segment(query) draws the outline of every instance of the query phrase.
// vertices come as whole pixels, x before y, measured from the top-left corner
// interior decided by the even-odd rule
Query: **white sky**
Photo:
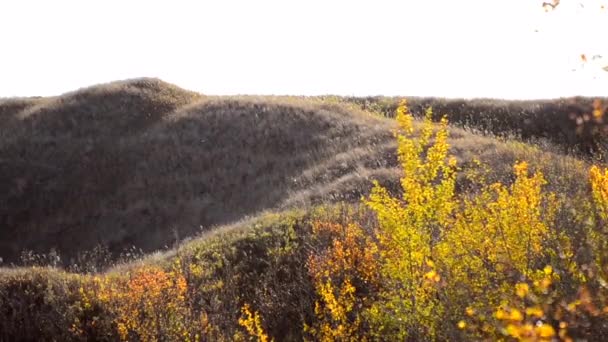
[[[584,0],[585,9],[579,6],[580,1],[566,0],[553,12],[545,13],[537,0],[499,0],[301,1],[278,0],[274,1],[216,1],[40,0],[0,0],[0,97],[17,96],[54,95],[97,83],[136,77],[157,77],[185,88],[209,94],[272,94],[407,95],[459,97],[542,98],[575,95],[608,95],[608,73],[600,69],[608,63],[608,10],[600,10],[600,4],[608,0]],[[579,57],[581,53],[604,56],[583,66]]]

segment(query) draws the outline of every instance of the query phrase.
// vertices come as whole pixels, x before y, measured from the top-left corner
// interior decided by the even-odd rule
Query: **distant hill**
[[[374,111],[391,118],[401,99],[406,98],[412,112],[418,116],[423,116],[428,107],[433,107],[434,117],[437,121],[445,114],[452,125],[468,128],[478,132],[497,136],[518,138],[528,142],[542,140],[548,141],[557,146],[563,151],[587,154],[596,154],[600,151],[605,154],[608,147],[608,97],[600,98],[573,97],[548,100],[511,100],[489,99],[451,99],[427,97],[344,97],[343,101],[357,104],[364,109]],[[599,108],[593,107],[595,102]]]

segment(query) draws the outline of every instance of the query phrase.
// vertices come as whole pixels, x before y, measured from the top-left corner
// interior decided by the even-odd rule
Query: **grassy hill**
[[[573,153],[592,154],[605,153],[607,146],[604,137],[607,125],[608,98],[591,98],[577,97],[546,100],[454,99],[415,97],[407,97],[411,111],[416,115],[422,116],[428,107],[434,108],[436,121],[445,114],[452,125],[467,128],[480,133],[512,138],[530,142],[548,141],[564,152]],[[355,103],[365,109],[379,113],[384,116],[393,117],[401,97],[378,97],[356,98],[343,98],[344,101]]]
[[[385,162],[372,162],[391,140],[388,120],[379,120],[359,112],[348,111],[338,105],[253,98],[208,98],[156,80],[142,79],[97,86],[49,99],[39,99],[28,105],[14,100],[1,103],[3,117],[0,168],[3,188],[1,192],[0,255],[7,262],[15,262],[24,248],[45,254],[52,247],[68,259],[99,244],[107,245],[112,252],[120,252],[123,247],[133,245],[146,251],[156,250],[215,225],[227,223],[258,211],[289,204],[317,202],[325,198],[347,196],[358,199],[361,180],[375,173],[387,173]]]
[[[0,256],[6,264],[20,263],[25,250],[45,255],[52,249],[62,257],[57,266],[68,266],[68,270],[97,271],[113,264],[124,250],[134,247],[150,254],[141,260],[115,266],[98,274],[80,274],[53,268],[0,268],[0,340],[48,338],[83,340],[114,340],[119,338],[113,318],[118,313],[99,297],[85,306],[87,290],[106,287],[99,281],[127,286],[141,267],[151,267],[159,274],[184,277],[187,285],[189,313],[204,314],[212,329],[207,336],[234,338],[229,332],[237,329],[241,306],[249,302],[261,312],[271,335],[300,340],[302,323],[313,318],[314,289],[306,270],[307,256],[318,249],[311,235],[313,222],[319,218],[345,221],[346,214],[371,189],[374,178],[398,195],[401,172],[396,156],[397,144],[392,134],[397,125],[390,113],[398,99],[307,98],[295,97],[209,97],[154,79],[136,79],[95,86],[53,98],[0,99]],[[516,102],[481,100],[412,99],[412,110],[421,117],[422,105],[433,104],[437,115],[448,112],[455,125],[450,127],[450,149],[461,169],[456,185],[459,194],[477,191],[466,174],[477,169],[477,159],[487,166],[488,182],[513,183],[512,164],[527,159],[532,170],[544,172],[548,189],[564,199],[589,194],[587,179],[590,155],[603,141],[598,139],[603,120],[582,120],[593,127],[588,138],[575,120],[587,114],[592,99]],[[88,268],[77,263],[101,245],[105,254],[90,257],[103,259],[99,267]],[[76,333],[70,330],[71,325],[83,328]],[[577,105],[579,116],[570,115]],[[566,214],[560,224],[569,225]]]
[[[7,99],[0,102],[2,138],[0,146],[0,173],[2,188],[0,192],[0,256],[8,263],[18,261],[23,249],[46,254],[53,247],[68,265],[80,252],[104,245],[115,255],[132,245],[146,252],[163,248],[213,226],[224,224],[264,210],[346,200],[357,201],[375,178],[395,185],[398,179],[392,121],[376,117],[344,101],[327,101],[306,98],[206,97],[154,79],[137,79],[95,86],[52,98]],[[454,129],[454,151],[466,161],[476,156],[507,159],[490,162],[505,173],[516,154],[508,144]],[[455,107],[451,101],[434,100],[443,113]],[[505,102],[498,102],[491,108],[504,108]],[[474,121],[467,121],[469,126],[477,127]]]

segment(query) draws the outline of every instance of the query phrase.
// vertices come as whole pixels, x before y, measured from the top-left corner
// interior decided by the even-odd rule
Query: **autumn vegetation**
[[[398,154],[404,173],[401,182],[403,193],[399,196],[390,195],[386,189],[376,184],[364,203],[375,215],[378,221],[371,227],[365,225],[369,233],[362,239],[364,228],[355,222],[337,227],[325,222],[325,231],[334,232],[334,239],[321,257],[312,254],[309,265],[318,297],[315,308],[320,324],[312,331],[316,340],[359,340],[378,339],[401,340],[552,340],[599,339],[603,336],[608,310],[604,277],[606,270],[606,234],[608,170],[593,165],[589,171],[590,195],[571,201],[545,189],[546,181],[541,171],[531,173],[527,162],[517,162],[513,168],[514,181],[510,184],[487,183],[478,177],[476,189],[470,193],[457,195],[455,189],[456,161],[448,154],[446,120],[442,123],[432,142],[433,130],[429,114],[419,139],[412,139],[412,120],[404,104],[398,110],[396,118],[400,125]]]
[[[90,96],[123,98],[114,87],[130,89],[130,96],[145,100],[161,87],[166,97],[150,108],[158,108],[157,116],[149,122],[145,114],[128,119],[142,123],[136,131],[116,123],[119,149],[104,132],[88,127],[95,135],[90,147],[105,157],[98,160],[84,146],[73,145],[69,159],[52,147],[28,170],[2,165],[7,187],[2,246],[11,244],[6,238],[21,230],[26,238],[14,244],[30,253],[11,252],[13,266],[0,269],[0,340],[131,341],[240,341],[503,340],[551,341],[600,340],[608,331],[608,229],[608,171],[601,158],[602,128],[594,129],[594,148],[565,152],[562,145],[543,140],[545,133],[510,134],[488,131],[484,120],[452,123],[449,111],[434,107],[419,108],[401,98],[390,115],[348,98],[206,98],[148,80],[80,91],[61,99],[25,99],[0,102],[1,114],[11,129],[0,148],[31,163],[41,144],[68,146],[69,137],[87,140],[70,131],[72,119],[61,116],[62,102],[85,104]],[[39,233],[53,238],[80,236],[86,242],[80,251],[66,242],[50,255],[34,227],[42,223],[27,217],[25,203],[45,217],[53,228]],[[145,222],[107,231],[124,234],[103,236],[113,245],[93,248],[103,230],[99,227],[80,232],[60,227],[68,221],[72,228],[94,216],[107,227],[111,222],[132,223],[135,217],[148,217]],[[80,212],[63,205],[49,208],[43,198],[76,198],[85,190],[103,199],[104,207],[93,202],[79,203]],[[145,252],[162,249],[152,254],[120,257],[119,249],[145,238],[148,225],[156,242],[145,245]],[[42,165],[72,166],[82,154],[92,158],[89,166],[63,178]],[[600,128],[605,113],[601,102],[578,106]],[[164,164],[151,159],[134,163],[145,145],[168,159]],[[94,166],[119,170],[110,177],[76,177]],[[62,118],[62,127],[47,128],[46,112]],[[210,227],[196,235],[191,226],[200,219],[208,219]],[[253,153],[275,153],[264,160],[247,159]],[[209,172],[203,165],[215,157],[218,170]],[[146,180],[163,184],[145,193]],[[196,146],[210,137],[223,144]],[[41,138],[28,142],[25,137],[36,130]],[[103,109],[92,117],[103,126]],[[110,207],[114,200],[124,200],[124,208]],[[220,134],[223,128],[236,133],[228,138]],[[205,216],[216,208],[227,215]],[[217,178],[228,190],[210,185]],[[576,117],[572,118],[573,137],[577,137]],[[102,193],[105,184],[113,184],[115,190]],[[110,111],[120,118],[120,105]],[[178,222],[177,227],[163,227],[166,222]],[[16,267],[20,257],[29,267]],[[78,188],[65,191],[62,183]],[[46,196],[39,200],[27,191]],[[48,188],[35,188],[47,180]],[[191,189],[206,188],[204,195]],[[142,214],[155,208],[161,213]],[[174,247],[161,249],[169,240]]]

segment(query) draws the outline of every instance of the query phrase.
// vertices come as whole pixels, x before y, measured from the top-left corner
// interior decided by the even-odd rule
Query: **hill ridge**
[[[224,225],[261,211],[306,206],[317,203],[343,201],[356,202],[371,186],[371,179],[378,179],[391,188],[397,188],[399,176],[393,136],[394,121],[371,113],[367,105],[324,98],[244,96],[204,96],[156,79],[143,78],[115,82],[84,88],[55,97],[0,101],[1,124],[0,153],[0,256],[7,262],[17,262],[23,249],[45,254],[55,247],[68,263],[80,253],[102,244],[115,254],[132,245],[148,252],[171,246],[177,241],[198,234],[201,229]],[[512,161],[532,155],[556,168],[568,169],[569,176],[554,181],[563,187],[575,189],[585,163],[556,154],[542,159],[534,147],[507,140],[502,141],[453,128],[451,142],[453,150],[465,167],[475,157],[495,165],[497,177],[510,177]]]

